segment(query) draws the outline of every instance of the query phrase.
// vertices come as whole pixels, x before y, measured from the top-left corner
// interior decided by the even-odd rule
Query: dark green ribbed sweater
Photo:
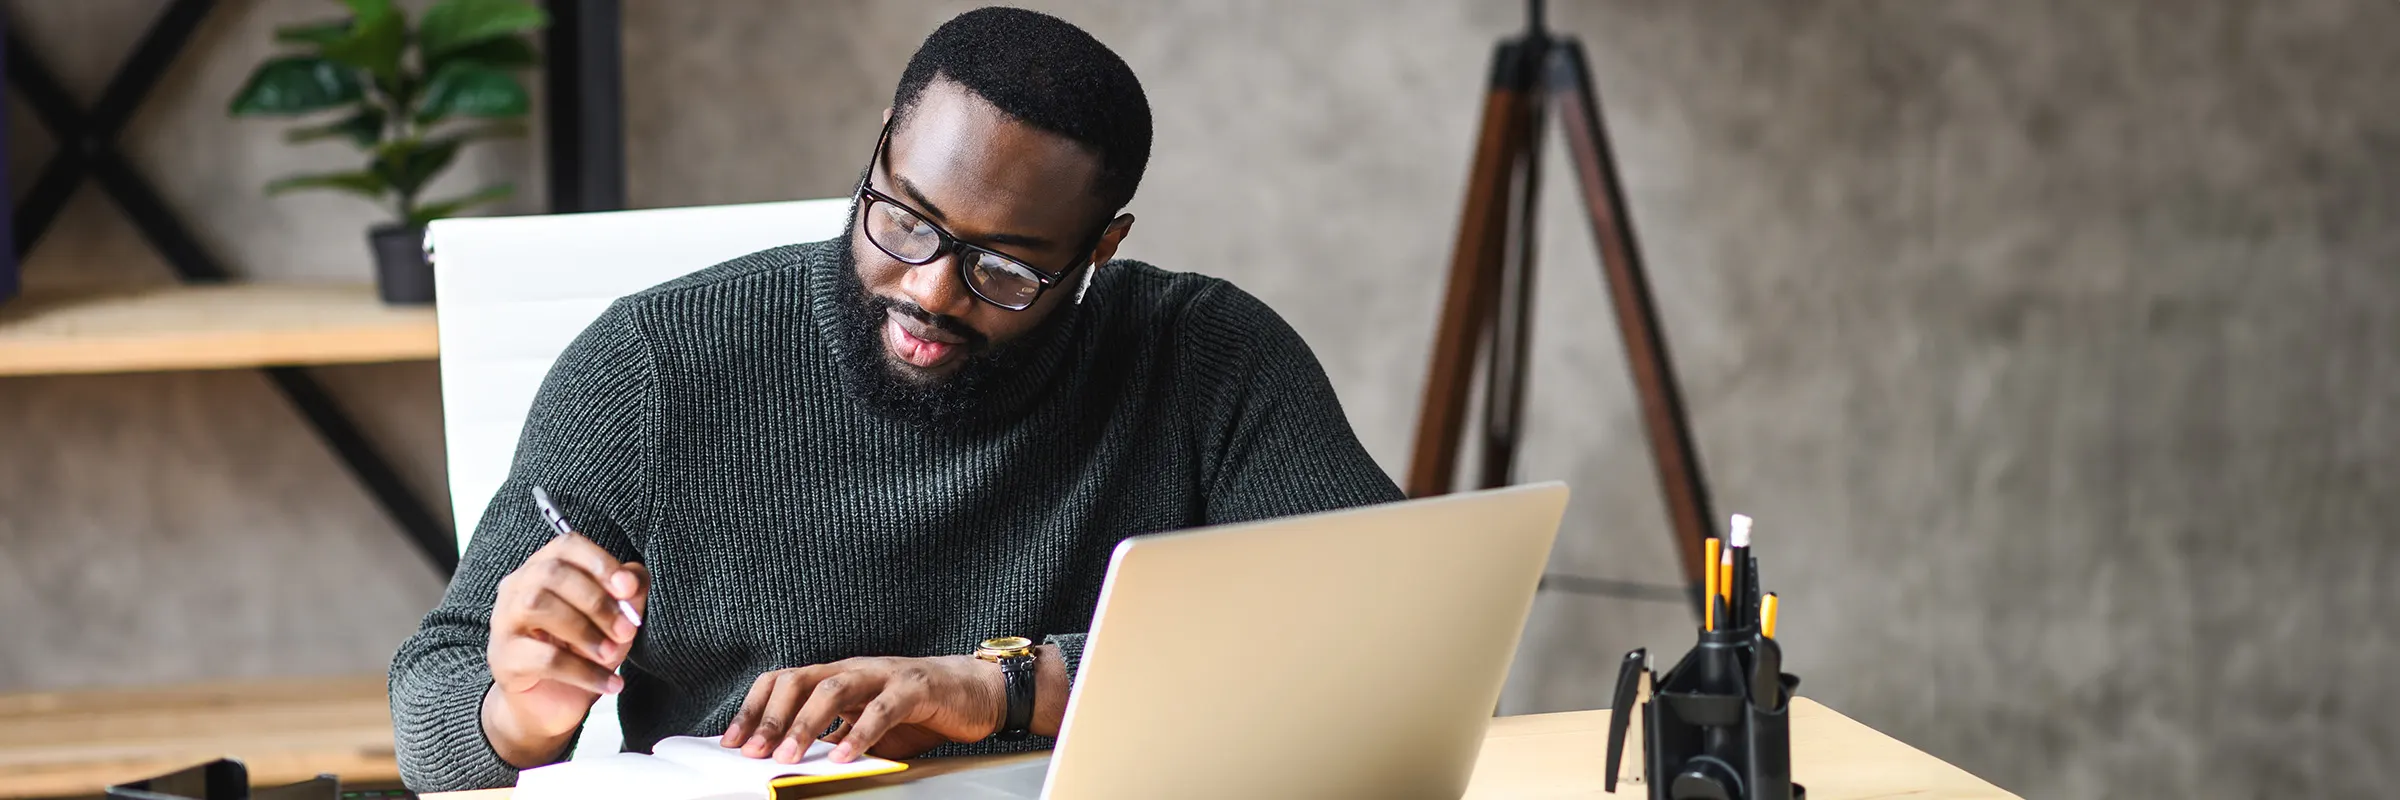
[[[1022,634],[1058,644],[1074,673],[1112,547],[1130,535],[1399,500],[1401,493],[1358,444],[1318,363],[1296,333],[1260,301],[1223,281],[1120,260],[1099,271],[1085,303],[1060,307],[1067,317],[1043,329],[1029,368],[996,386],[1003,412],[972,427],[934,426],[881,413],[845,391],[832,305],[843,269],[836,241],[769,249],[619,300],[563,352],[533,403],[509,477],[484,514],[445,597],[395,655],[389,680],[399,762],[407,784],[420,792],[511,785],[516,772],[497,757],[479,728],[479,704],[492,679],[484,656],[496,583],[551,537],[527,498],[530,485],[547,488],[573,523],[620,559],[644,562],[655,577],[646,620],[627,661],[620,713],[628,749],[644,750],[667,735],[720,735],[753,679],[762,672],[861,655],[959,655],[989,635]]]

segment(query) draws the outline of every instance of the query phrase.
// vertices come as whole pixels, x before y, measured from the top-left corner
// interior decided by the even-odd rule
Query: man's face
[[[1069,139],[1019,123],[955,84],[938,79],[924,89],[914,110],[891,131],[886,149],[866,178],[870,186],[962,241],[1004,254],[1057,280],[1029,307],[1014,311],[980,299],[963,282],[955,250],[919,266],[899,261],[869,241],[863,203],[850,231],[852,259],[871,306],[880,312],[876,337],[887,374],[902,383],[924,388],[943,384],[980,356],[1028,334],[1075,296],[1079,268],[1109,259],[1132,221],[1126,216],[1111,223],[1087,260],[1086,249],[1106,212],[1092,192],[1101,161]]]

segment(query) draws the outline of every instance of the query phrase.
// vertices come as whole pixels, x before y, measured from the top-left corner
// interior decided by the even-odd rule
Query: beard
[[[834,283],[831,307],[838,347],[832,348],[842,373],[848,378],[847,391],[856,399],[889,417],[954,426],[964,424],[1002,399],[995,396],[1007,378],[1032,368],[1035,342],[1044,340],[1062,314],[1057,314],[1022,337],[996,344],[958,318],[934,314],[911,302],[872,294],[865,289],[856,258],[857,226],[852,224],[837,249],[838,278]],[[901,361],[887,350],[881,332],[894,312],[962,338],[957,364],[945,374],[929,374]]]

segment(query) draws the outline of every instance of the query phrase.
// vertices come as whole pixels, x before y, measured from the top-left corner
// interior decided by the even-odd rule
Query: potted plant
[[[518,75],[540,60],[528,34],[549,24],[546,12],[524,0],[440,0],[426,9],[412,31],[405,14],[389,0],[339,0],[352,13],[348,19],[279,28],[274,39],[295,48],[260,64],[229,104],[232,116],[325,117],[287,132],[286,140],[297,143],[344,139],[367,153],[367,163],[358,170],[287,177],[266,185],[269,195],[312,189],[346,192],[388,205],[397,219],[369,231],[381,296],[386,303],[427,303],[433,300],[433,279],[422,245],[426,223],[508,197],[514,187],[504,182],[454,197],[426,201],[419,196],[471,140],[522,135],[530,98]]]

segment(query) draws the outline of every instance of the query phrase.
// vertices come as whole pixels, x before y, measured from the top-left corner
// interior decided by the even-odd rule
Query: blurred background
[[[2387,577],[2400,560],[2400,288],[2400,5],[2392,0],[1678,2],[1558,0],[1551,23],[1584,40],[1718,510],[1753,514],[1802,693],[2026,797],[2380,796],[2398,778],[2400,593]],[[1348,0],[1167,3],[1025,0],[1082,26],[1125,56],[1147,88],[1158,135],[1123,256],[1230,279],[1278,309],[1316,349],[1369,451],[1397,475],[1408,454],[1492,45],[1522,25],[1522,4],[1495,0]],[[0,379],[0,693],[251,678],[378,674],[444,583],[254,370]],[[903,64],[925,34],[972,2],[625,0],[623,36],[627,187],[634,208],[839,196],[851,188]],[[1506,692],[1504,713],[1602,707],[1624,650],[1678,651],[1691,641],[1689,610],[1651,590],[1677,582],[1663,511],[1591,240],[1553,135],[1544,209],[1530,428],[1519,479],[1566,479],[1577,493],[1551,570],[1632,585],[1618,595],[1543,594]],[[224,104],[271,47],[268,29],[341,14],[323,0],[224,2],[133,119],[119,143],[212,252],[243,277],[367,280],[367,202],[328,196],[264,197],[266,180],[355,160],[339,145],[286,146],[279,126],[227,119]],[[446,519],[436,366],[406,363],[315,370]],[[13,0],[8,22],[87,104],[162,5],[157,0]],[[116,208],[86,186],[25,262],[25,275],[168,275]],[[500,213],[543,211],[540,136],[472,150],[443,186],[510,178],[523,189]],[[11,94],[9,176],[21,196],[55,144]]]

